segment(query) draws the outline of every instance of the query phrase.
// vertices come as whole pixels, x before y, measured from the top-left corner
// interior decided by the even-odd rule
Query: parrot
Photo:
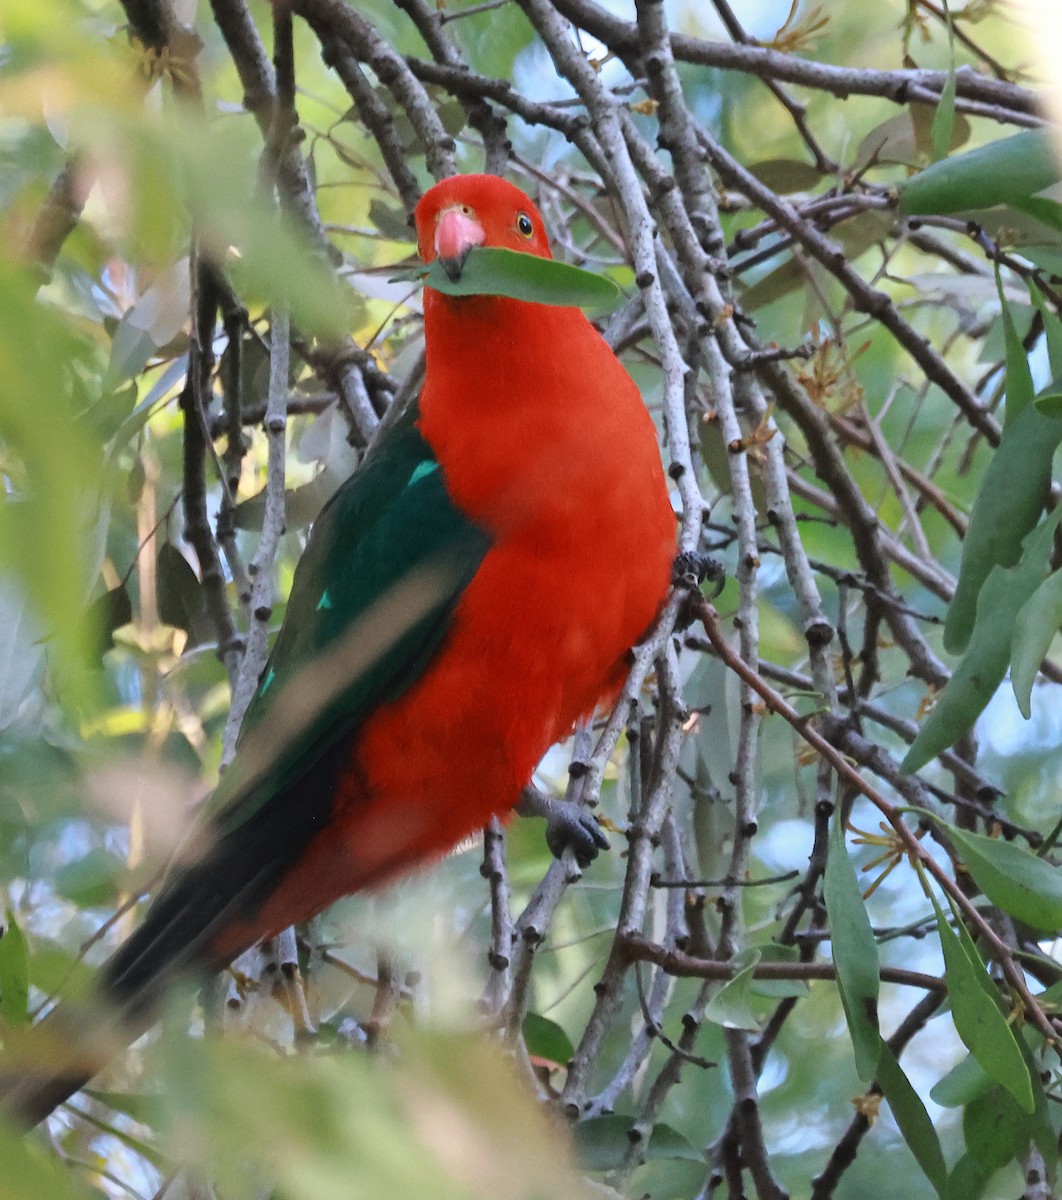
[[[454,296],[424,288],[424,377],[418,398],[380,437],[315,520],[291,585],[285,616],[243,722],[235,752],[198,831],[178,853],[142,922],[101,968],[93,991],[112,1016],[110,1039],[127,1045],[149,1028],[174,982],[207,979],[261,939],[311,918],[343,895],[380,887],[443,856],[492,820],[510,816],[546,750],[619,696],[635,646],[652,628],[672,581],[677,525],[652,419],[632,378],[582,310],[493,295]],[[426,190],[414,213],[419,258],[457,280],[476,247],[499,247],[549,259],[552,255],[542,215],[522,189],[496,175],[449,177]],[[0,1112],[22,1128],[36,1124],[99,1071],[109,1049],[42,1069],[0,1070]],[[62,1003],[40,1023],[58,1045],[86,1041]]]

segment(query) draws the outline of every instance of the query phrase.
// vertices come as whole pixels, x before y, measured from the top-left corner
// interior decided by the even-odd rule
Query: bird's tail
[[[118,1053],[147,1031],[159,1014],[167,990],[181,982],[197,982],[218,971],[262,937],[279,931],[271,927],[264,906],[282,889],[289,870],[327,822],[336,773],[346,751],[341,745],[327,748],[309,770],[265,804],[249,803],[246,820],[206,832],[194,861],[175,864],[141,924],[101,968],[88,1003],[62,1003],[35,1026],[20,1032],[16,1044],[6,1044],[0,1064],[0,1115],[20,1127],[31,1128],[82,1087]]]

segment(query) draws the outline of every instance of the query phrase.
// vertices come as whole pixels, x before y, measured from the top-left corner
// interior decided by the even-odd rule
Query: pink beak
[[[434,244],[437,257],[451,280],[455,281],[459,279],[469,253],[473,247],[482,245],[485,239],[484,230],[478,222],[459,207],[453,207],[442,210],[437,221]]]

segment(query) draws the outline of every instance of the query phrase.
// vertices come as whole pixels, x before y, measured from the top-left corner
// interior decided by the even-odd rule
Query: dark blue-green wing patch
[[[360,469],[337,492],[319,516],[295,575],[284,623],[244,721],[235,758],[216,791],[206,829],[207,847],[199,861],[175,868],[140,927],[107,964],[103,977],[105,990],[130,1013],[147,1012],[166,983],[175,976],[224,966],[224,957],[216,949],[227,926],[252,917],[330,820],[337,779],[348,766],[351,737],[376,705],[399,697],[423,672],[446,635],[452,612],[489,548],[488,536],[454,505],[446,490],[443,473],[417,428],[415,407],[389,431]]]

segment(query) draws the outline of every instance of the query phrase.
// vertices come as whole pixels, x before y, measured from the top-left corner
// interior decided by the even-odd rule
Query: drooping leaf
[[[1005,427],[999,445],[985,471],[964,541],[960,573],[954,596],[947,613],[943,643],[950,653],[961,653],[968,645],[973,629],[979,593],[994,566],[1009,567],[1019,560],[1022,540],[1033,529],[1044,507],[1050,483],[1052,457],[1062,439],[1062,421],[1045,418],[1032,404]]]
[[[824,897],[829,919],[832,951],[837,973],[837,982],[853,1045],[857,1074],[867,1083],[874,1078],[881,1046],[877,1010],[879,983],[879,961],[877,947],[856,875],[846,848],[839,809],[833,820],[824,879]]]
[[[958,1035],[988,1075],[1011,1093],[1025,1112],[1033,1113],[1035,1106],[1030,1072],[1013,1032],[1002,1011],[998,992],[972,943],[968,944],[950,927],[934,898],[938,921],[938,930],[945,962],[945,973],[954,1024]]]
[[[1031,695],[1036,676],[1054,638],[1062,625],[1062,569],[1051,574],[1034,592],[1018,613],[1014,628],[1011,655],[1011,678],[1013,690],[1020,710],[1027,720],[1031,715]]]
[[[1035,392],[1028,357],[1016,328],[1012,313],[1004,294],[1001,275],[997,264],[995,276],[1000,303],[1005,346],[1005,391],[1006,395],[1005,422],[1009,427],[1027,406]]]
[[[927,214],[945,214],[973,208],[984,208],[1022,200],[1058,181],[1062,176],[1053,154],[1051,133],[1045,130],[1028,130],[934,164],[899,184],[900,210],[904,215]]]
[[[956,85],[954,31],[951,14],[948,8],[947,0],[943,0],[949,41],[949,65],[948,74],[933,119],[931,130],[932,162],[938,162],[946,157],[951,147],[952,133],[955,121],[955,107]]]
[[[943,1196],[947,1181],[947,1169],[937,1133],[923,1103],[888,1045],[883,1042],[877,1068],[877,1078],[906,1144],[938,1194]]]
[[[159,615],[162,622],[187,631],[189,648],[209,641],[213,634],[201,582],[189,563],[175,546],[167,540],[158,551],[156,583]]]
[[[458,281],[451,280],[437,259],[431,264],[424,276],[426,285],[450,296],[494,295],[549,305],[579,307],[603,313],[619,307],[625,297],[610,279],[567,264],[520,252],[494,247],[477,247],[470,252]]]
[[[808,995],[808,984],[802,980],[754,978],[750,986],[751,994],[772,999],[799,998]],[[764,943],[736,957],[735,961],[742,962],[753,953],[758,955],[760,963],[779,963],[796,964],[800,958],[800,953],[797,947],[780,945],[776,943]]]
[[[747,965],[721,987],[711,999],[705,1009],[705,1018],[726,1028],[758,1031],[760,1024],[749,1006],[749,996],[756,966],[760,960],[760,954],[753,952]]]
[[[8,909],[0,943],[0,1017],[14,1026],[25,1024],[28,1020],[29,965],[28,947],[24,936],[12,912]]]
[[[1018,565],[1010,569],[994,566],[977,599],[977,618],[966,653],[934,705],[901,765],[903,772],[917,771],[971,728],[1003,680],[1010,659],[1012,635],[1019,611],[1035,591],[1044,575],[1054,530],[1062,513],[1061,509],[1024,540],[1025,551]]]
[[[1054,930],[1062,926],[1062,868],[1056,867],[1012,842],[987,837],[948,825],[947,833],[961,854],[965,867],[983,892],[994,904],[1019,920],[1040,929]]]
[[[132,621],[132,605],[127,586],[121,584],[96,598],[88,607],[84,616],[87,628],[86,649],[94,666],[101,666],[102,656],[113,647],[113,636],[116,630]]]

